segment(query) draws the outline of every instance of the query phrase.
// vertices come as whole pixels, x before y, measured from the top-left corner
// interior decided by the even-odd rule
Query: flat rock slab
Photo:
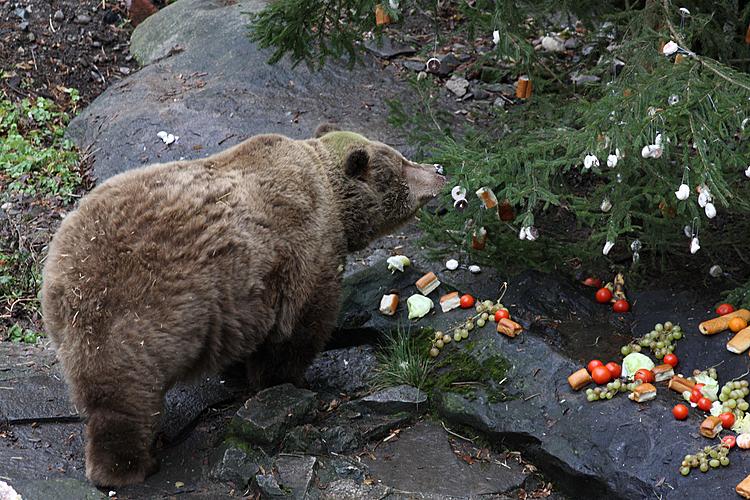
[[[103,500],[108,498],[107,495],[98,490],[89,483],[85,481],[74,479],[62,479],[22,481],[14,484],[14,487],[24,500],[76,499],[77,500]]]
[[[395,80],[391,69],[383,70],[370,62],[350,70],[345,64],[329,64],[318,72],[311,72],[304,63],[295,67],[286,59],[270,67],[266,63],[272,51],[259,49],[247,36],[249,17],[243,13],[259,12],[267,2],[258,0],[181,0],[167,6],[138,26],[132,37],[131,51],[146,67],[109,88],[71,122],[67,133],[81,148],[91,147],[94,158],[94,174],[100,181],[120,172],[149,163],[204,157],[260,133],[276,132],[295,138],[310,138],[318,123],[332,120],[346,127],[365,132],[372,138],[388,142],[397,147],[402,146],[387,123],[387,99],[410,94],[408,86]],[[168,147],[156,134],[163,130],[180,138]]]
[[[508,459],[503,466],[493,461],[464,460],[455,452],[449,441],[449,435],[435,422],[420,422],[413,427],[403,430],[398,437],[379,446],[374,452],[374,460],[365,456],[363,460],[370,470],[371,476],[383,485],[405,492],[414,492],[429,495],[440,495],[449,497],[472,498],[484,495],[501,495],[522,487],[528,476],[523,470],[523,465]]]
[[[417,413],[427,411],[427,395],[421,390],[411,386],[405,385],[401,385],[384,389],[362,398],[359,403],[363,406],[381,413],[389,413],[408,412]]]
[[[284,489],[289,492],[291,497],[297,499],[303,499],[310,488],[314,477],[317,460],[315,456],[280,455],[275,462],[275,467],[278,472],[278,481],[280,486]]]

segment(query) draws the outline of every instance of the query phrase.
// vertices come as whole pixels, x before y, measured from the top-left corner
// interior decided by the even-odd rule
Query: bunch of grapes
[[[620,379],[617,379],[606,384],[606,386],[600,386],[592,389],[592,388],[587,389],[586,393],[587,399],[590,402],[602,400],[607,400],[611,399],[619,393],[631,391],[632,392],[636,387],[642,383],[639,379],[631,383],[627,383]]]
[[[486,300],[482,302],[478,301],[475,307],[476,314],[469,318],[464,322],[457,326],[447,333],[440,331],[436,331],[429,353],[431,357],[437,357],[444,346],[452,341],[460,342],[460,341],[468,338],[470,332],[477,328],[482,328],[489,322],[495,322],[495,313],[501,309],[505,309],[501,302],[494,303],[490,300]]]
[[[649,348],[657,359],[662,359],[668,354],[674,352],[675,348],[675,343],[683,337],[683,332],[680,326],[668,321],[663,324],[660,323],[656,324],[653,330],[642,337],[636,339],[630,344],[626,345],[621,348],[621,352],[625,357],[632,352],[641,352],[641,348]]]
[[[736,380],[725,383],[719,394],[719,401],[723,402],[722,412],[733,412],[738,420],[743,418],[750,405],[745,399],[750,393],[750,383],[746,380]]]
[[[681,463],[680,472],[683,476],[687,476],[693,468],[698,468],[705,473],[711,468],[717,468],[720,466],[728,466],[730,463],[729,454],[730,448],[722,443],[721,445],[707,446],[694,455],[686,455]]]

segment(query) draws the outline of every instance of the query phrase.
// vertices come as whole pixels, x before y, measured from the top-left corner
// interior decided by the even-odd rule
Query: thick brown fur
[[[82,200],[79,208],[67,216],[51,243],[43,275],[42,300],[45,326],[55,345],[75,404],[86,417],[86,475],[97,486],[118,486],[140,482],[158,467],[152,449],[166,390],[177,381],[216,371],[243,360],[254,388],[286,381],[299,382],[307,366],[328,340],[337,315],[341,272],[347,251],[361,249],[373,239],[402,223],[441,188],[445,179],[434,173],[434,167],[410,162],[392,148],[349,132],[337,132],[328,126],[317,139],[298,141],[277,135],[260,135],[206,159],[154,165],[123,173],[103,183]]]

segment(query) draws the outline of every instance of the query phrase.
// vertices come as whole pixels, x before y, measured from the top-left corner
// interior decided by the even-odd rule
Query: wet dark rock
[[[496,83],[492,83],[494,84],[485,85],[484,89],[490,92],[496,92],[501,93],[505,95],[515,95],[515,89],[512,84]]]
[[[253,443],[270,444],[277,443],[288,429],[300,422],[314,410],[316,402],[315,393],[304,389],[299,389],[290,384],[283,384],[262,391],[252,398],[246,401],[234,417],[232,424],[235,434]]]
[[[486,463],[479,462],[471,465],[459,457],[450,444],[448,435],[439,424],[431,422],[421,422],[410,428],[404,429],[396,439],[381,444],[374,452],[374,458],[362,457],[369,470],[370,476],[391,488],[409,494],[438,495],[446,497],[477,498],[486,495],[499,495],[510,492],[522,487],[528,476],[521,464],[506,459],[507,468],[491,461]]]
[[[401,385],[384,389],[361,399],[358,404],[377,412],[390,414],[401,412],[406,412],[419,413],[427,410],[427,395],[422,391],[414,387],[406,385]]]
[[[86,24],[90,23],[92,19],[89,15],[83,14],[78,14],[74,20],[75,24]]]
[[[285,454],[279,456],[275,462],[275,468],[278,473],[278,481],[279,485],[283,490],[287,491],[292,498],[299,499],[304,498],[313,480],[317,459],[313,456],[302,456]]]
[[[331,427],[327,427],[323,429],[321,437],[328,451],[334,453],[342,453],[356,449],[362,445],[360,433],[353,426],[347,426],[338,425]]]
[[[244,488],[248,485],[252,478],[260,472],[260,467],[258,463],[250,457],[246,451],[236,447],[228,447],[224,452],[219,462],[215,465],[210,474],[211,479],[226,482],[232,482],[238,488]]]
[[[276,478],[273,474],[260,474],[255,476],[256,483],[260,491],[264,498],[269,498],[284,497],[288,496],[288,492],[281,488]]]
[[[475,100],[484,100],[489,98],[490,94],[481,87],[479,86],[475,85],[471,87],[471,93],[472,93]]]
[[[365,477],[367,473],[367,467],[362,464],[361,461],[339,455],[332,455],[325,457],[319,457],[318,469],[316,474],[319,482],[323,484],[324,486],[333,481],[341,479],[351,479],[357,481],[362,481]]]
[[[380,39],[367,40],[364,44],[365,48],[376,56],[385,59],[391,59],[398,56],[407,55],[411,55],[417,52],[415,48],[390,39],[391,38],[383,37]]]
[[[363,345],[348,348],[336,349],[323,352],[316,358],[305,374],[306,380],[311,390],[337,395],[342,394],[357,395],[369,389],[368,381],[377,363],[375,355],[375,349],[369,345]]]
[[[319,71],[312,71],[304,64],[294,66],[287,58],[272,66],[265,64],[273,51],[261,49],[247,37],[248,12],[258,12],[266,2],[255,0],[181,0],[167,6],[148,18],[134,31],[130,50],[145,67],[111,86],[72,121],[68,129],[69,136],[81,147],[93,146],[94,174],[100,181],[123,171],[150,163],[205,157],[259,133],[279,133],[295,138],[310,138],[320,122],[335,121],[343,127],[365,132],[374,139],[396,144],[401,140],[387,122],[388,110],[386,102],[395,95],[408,100],[412,92],[406,83],[400,82],[374,62],[370,53],[364,56],[365,64],[350,69],[345,61],[329,63]],[[180,136],[180,141],[166,148],[156,135],[162,129]]]
[[[321,433],[317,428],[310,424],[295,427],[286,433],[282,445],[282,449],[286,452],[299,452],[315,454],[321,454],[326,453],[328,449]]]
[[[386,486],[379,484],[366,484],[350,479],[341,479],[328,484],[325,490],[321,491],[321,500],[367,500],[396,499],[397,497],[392,495],[392,490]]]
[[[102,493],[89,483],[84,480],[56,478],[57,479],[43,479],[13,482],[12,487],[26,500],[58,499],[95,500],[103,500],[107,498],[107,495]]]
[[[425,70],[425,61],[406,60],[401,62],[404,67],[410,70],[417,72]]]

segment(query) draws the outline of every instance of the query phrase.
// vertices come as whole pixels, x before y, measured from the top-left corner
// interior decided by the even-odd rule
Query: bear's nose
[[[443,166],[439,164],[433,164],[433,165],[435,169],[435,173],[444,177],[445,173]]]

